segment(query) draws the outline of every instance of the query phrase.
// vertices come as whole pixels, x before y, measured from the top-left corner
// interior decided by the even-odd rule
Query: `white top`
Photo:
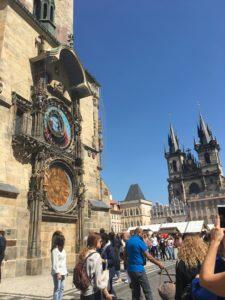
[[[51,255],[52,265],[52,275],[59,273],[61,275],[67,275],[66,259],[66,253],[64,249],[61,251],[60,252],[58,248],[54,248],[52,251]]]
[[[168,239],[167,244],[169,247],[173,247],[174,243],[173,239]]]
[[[81,295],[87,296],[92,295],[98,291],[107,288],[108,282],[108,271],[103,271],[102,266],[102,259],[99,253],[95,252],[95,250],[89,250],[86,255],[86,258],[90,253],[94,252],[87,260],[87,272],[88,276],[91,280],[91,284],[90,285],[85,291],[81,291]]]
[[[154,246],[158,246],[158,242],[157,237],[153,237],[152,240],[152,245]]]

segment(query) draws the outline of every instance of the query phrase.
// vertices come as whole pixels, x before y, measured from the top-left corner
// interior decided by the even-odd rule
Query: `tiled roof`
[[[142,200],[140,199],[145,200],[145,198],[138,184],[132,184],[129,189],[126,197],[124,201],[140,200]]]

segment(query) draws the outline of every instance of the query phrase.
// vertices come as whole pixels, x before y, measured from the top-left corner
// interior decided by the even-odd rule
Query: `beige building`
[[[152,206],[152,202],[148,200],[146,200],[138,184],[132,184],[130,187],[126,197],[124,201],[120,202],[120,206],[122,211],[122,222],[123,230],[127,230],[130,227],[147,225],[150,224],[150,218],[151,214],[150,214]]]
[[[111,200],[110,203],[110,212],[111,226],[111,230],[116,233],[121,233],[122,231],[123,226],[122,225],[122,211],[118,202]]]
[[[69,267],[74,266],[75,256],[85,236],[90,229],[96,231],[101,227],[110,230],[109,203],[109,195],[104,192],[105,188],[101,175],[101,153],[103,147],[101,125],[99,119],[99,93],[100,85],[81,63],[73,47],[73,0],[0,0],[0,170],[0,229],[5,229],[8,242],[7,260],[3,268],[3,277],[11,277],[29,274],[38,274],[50,269],[50,255],[51,237],[54,231],[60,230],[65,234],[67,258]]]

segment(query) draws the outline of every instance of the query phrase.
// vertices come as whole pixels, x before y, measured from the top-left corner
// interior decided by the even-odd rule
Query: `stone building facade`
[[[103,148],[101,124],[99,118],[99,83],[82,65],[73,47],[73,0],[1,0],[0,5],[0,162],[0,228],[6,231],[6,237],[8,241],[7,254],[7,261],[4,265],[3,276],[8,277],[39,274],[50,268],[49,250],[51,246],[51,235],[56,230],[60,230],[65,234],[68,265],[73,267],[76,254],[82,244],[83,238],[90,230],[97,230],[101,227],[110,230],[109,203],[109,195],[104,194],[105,184],[101,177],[101,153]]]
[[[121,233],[122,231],[122,217],[121,219],[122,211],[119,203],[113,200],[111,200],[110,203],[110,212],[111,226],[111,230],[116,233]]]
[[[201,115],[200,115],[198,127],[198,135],[199,141],[194,143],[194,148],[199,159],[196,159],[189,149],[186,151],[180,149],[178,138],[175,134],[172,126],[171,126],[168,140],[169,146],[169,150],[165,152],[165,157],[167,161],[169,175],[168,182],[169,203],[172,204],[174,200],[182,202],[186,204],[187,220],[197,220],[204,219],[206,223],[210,223],[214,222],[217,211],[217,204],[225,204],[225,180],[223,173],[220,157],[220,146],[211,131],[209,127],[205,122]]]
[[[138,184],[132,184],[129,189],[126,197],[124,201],[120,202],[120,206],[122,211],[122,222],[123,230],[127,230],[130,227],[147,225],[150,224],[150,219],[151,215],[150,213],[152,206],[152,202],[148,200],[146,200]]]
[[[182,222],[187,221],[188,217],[188,209],[186,203],[183,202],[175,199],[171,201],[170,205],[164,205],[157,203],[152,206],[151,213],[151,224],[158,224],[174,222]]]

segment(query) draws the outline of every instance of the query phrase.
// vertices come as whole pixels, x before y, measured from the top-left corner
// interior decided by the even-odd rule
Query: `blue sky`
[[[201,112],[219,141],[222,149],[221,153],[222,161],[225,162],[225,29],[225,0],[219,0],[119,0],[75,0],[75,48],[82,62],[102,85],[101,94],[102,116],[104,133],[103,176],[111,191],[115,200],[124,200],[129,187],[133,183],[139,183],[146,198],[151,200],[166,203],[168,198],[167,193],[167,167],[163,152],[164,145],[167,141],[170,118],[182,144],[187,148],[193,148],[193,136],[197,137],[198,101]]]

